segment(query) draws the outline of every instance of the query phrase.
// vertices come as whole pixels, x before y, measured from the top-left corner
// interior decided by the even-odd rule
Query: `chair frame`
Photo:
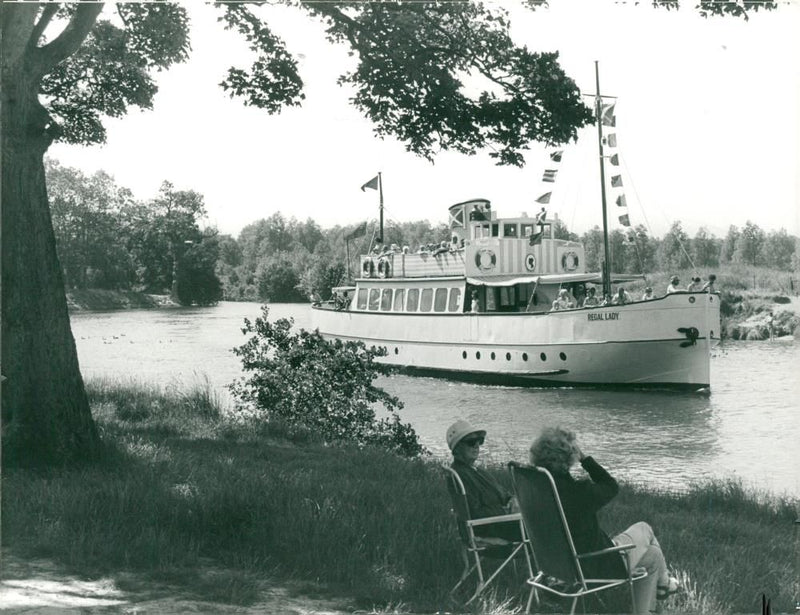
[[[464,485],[457,472],[451,468],[444,466],[446,478],[452,486],[451,497],[461,499],[461,510],[467,511],[469,518],[461,518],[458,507],[454,501],[452,510],[457,522],[465,531],[459,531],[462,544],[461,554],[464,565],[463,571],[459,580],[450,591],[451,598],[460,586],[470,577],[473,572],[477,572],[477,585],[473,595],[465,602],[466,606],[477,598],[509,563],[513,561],[522,550],[525,557],[529,578],[534,576],[529,552],[530,544],[520,512],[482,518],[471,518]],[[518,521],[522,540],[518,542],[512,542],[501,538],[483,537],[475,535],[475,528],[502,522]],[[494,559],[505,558],[489,577],[485,577],[481,557],[492,557],[488,554],[493,547],[507,547],[512,549],[507,556],[501,556]]]
[[[646,570],[638,568],[632,572],[629,563],[629,550],[635,547],[631,544],[621,545],[590,552],[577,554],[554,479],[547,469],[540,467],[524,466],[510,461],[509,466],[515,491],[517,490],[518,475],[514,473],[516,468],[532,469],[542,473],[547,477],[560,517],[560,521],[563,527],[577,573],[577,581],[580,587],[573,591],[561,591],[547,584],[546,580],[548,576],[544,571],[538,570],[536,575],[529,578],[528,584],[532,586],[525,613],[530,613],[530,605],[537,589],[565,598],[572,598],[570,615],[574,614],[578,600],[588,595],[627,584],[629,587],[632,605],[635,605],[633,586],[633,582],[645,578],[648,574]],[[623,558],[628,577],[611,579],[586,579],[581,566],[581,560],[605,555],[612,553],[619,553]],[[523,524],[525,524],[525,515],[523,510]]]

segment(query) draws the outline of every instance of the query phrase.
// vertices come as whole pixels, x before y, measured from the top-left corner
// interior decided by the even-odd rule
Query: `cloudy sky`
[[[578,233],[601,223],[596,134],[594,126],[582,133],[578,143],[566,147],[556,184],[541,183],[548,151],[533,143],[525,169],[495,167],[488,155],[441,154],[433,164],[407,153],[400,142],[375,138],[369,123],[348,105],[349,91],[336,84],[336,77],[353,64],[345,49],[326,43],[320,26],[297,11],[284,7],[262,7],[299,61],[307,98],[303,106],[272,116],[231,99],[217,86],[231,62],[248,57],[247,49],[235,35],[223,31],[211,6],[191,4],[193,54],[190,61],[161,74],[153,111],[134,110],[121,120],[108,120],[108,144],[89,148],[60,145],[51,148],[50,156],[89,173],[103,168],[143,200],[155,195],[163,179],[205,195],[210,224],[234,236],[247,224],[277,212],[303,219],[311,217],[323,226],[354,223],[377,216],[377,193],[358,189],[379,171],[383,173],[386,213],[388,219],[447,221],[447,205],[471,198],[489,198],[500,216],[536,212],[535,198],[552,189],[550,209]],[[616,133],[625,193],[632,224],[645,224],[659,236],[677,219],[691,235],[702,225],[718,236],[750,219],[768,230],[783,228],[800,235],[800,42],[800,3],[788,3],[770,14],[754,14],[749,21],[732,18],[703,19],[692,10],[668,11],[606,0],[552,0],[550,8],[529,12],[509,1],[497,4],[512,10],[512,37],[536,51],[559,51],[563,67],[585,93],[594,93],[594,60],[599,60],[602,93],[618,96]],[[618,213],[612,206],[611,229]]]

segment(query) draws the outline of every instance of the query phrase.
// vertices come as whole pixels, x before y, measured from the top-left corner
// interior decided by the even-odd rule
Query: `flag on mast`
[[[561,162],[561,161],[563,154],[563,150],[558,150],[550,153],[549,158],[554,162]]]
[[[626,199],[624,194],[621,195],[616,198],[616,205],[619,207],[627,207]]]
[[[364,191],[368,188],[375,190],[379,190],[379,176],[376,176],[361,186],[361,190]]]
[[[622,225],[628,227],[632,226],[630,224],[629,216],[628,214],[624,214],[620,216],[619,215],[619,220]]]
[[[616,126],[615,109],[616,102],[612,103],[602,105],[601,115],[602,125],[605,126],[614,127]]]
[[[618,154],[615,154],[610,157],[610,161],[613,166],[619,166],[619,161]]]
[[[617,142],[616,133],[612,133],[607,136],[607,143],[608,147],[616,148],[617,146]]]
[[[622,179],[621,175],[615,175],[617,176],[612,176],[611,181],[611,186],[614,187],[622,187],[623,185]]]
[[[542,181],[545,182],[554,183],[557,172],[557,169],[548,169],[544,171]]]
[[[345,235],[345,240],[350,240],[355,238],[360,237],[366,234],[367,225],[366,220],[352,230],[352,231]]]
[[[538,203],[546,204],[550,202],[550,199],[552,192],[548,192],[543,194],[535,200]]]

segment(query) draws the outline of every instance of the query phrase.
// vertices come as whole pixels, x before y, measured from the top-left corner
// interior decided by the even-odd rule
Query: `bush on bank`
[[[399,605],[417,612],[454,611],[447,594],[461,573],[458,540],[440,467],[430,459],[409,459],[376,447],[326,446],[313,432],[222,413],[207,388],[186,393],[139,386],[89,382],[92,407],[109,452],[103,465],[38,473],[16,470],[3,473],[2,541],[19,555],[49,556],[85,574],[118,575],[134,570],[158,578],[184,579],[186,593],[237,604],[257,603],[258,594],[241,587],[248,580],[268,577],[322,583],[330,593],[355,599],[362,609]],[[675,612],[757,612],[764,592],[777,613],[791,611],[797,591],[793,527],[797,502],[757,496],[734,482],[705,484],[679,496],[627,485],[604,513],[603,526],[612,532],[642,518],[653,525],[672,566],[692,590],[672,605]],[[505,577],[500,594],[472,611],[495,607],[516,596],[521,578]],[[215,584],[200,584],[193,575],[210,561],[232,572]],[[612,612],[625,606],[624,595],[590,607]],[[499,480],[509,483],[505,469],[494,468]],[[548,603],[547,609],[560,610],[564,605]]]

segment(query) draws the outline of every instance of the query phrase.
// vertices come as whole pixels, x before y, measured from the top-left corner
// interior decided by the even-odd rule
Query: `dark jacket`
[[[617,495],[619,488],[615,479],[591,457],[585,457],[580,463],[590,476],[590,480],[577,480],[568,473],[552,473],[576,549],[578,554],[600,550],[614,545],[606,533],[601,530],[597,518],[597,512]],[[606,556],[580,560],[586,578],[600,578],[627,574],[621,555],[617,554],[610,554]]]
[[[458,474],[464,486],[468,505],[471,518],[475,519],[509,514],[508,505],[512,497],[510,493],[485,471],[464,463],[458,460],[454,460],[451,466]],[[475,527],[475,534],[479,536],[491,536],[513,541],[520,540],[519,522],[514,521]]]

